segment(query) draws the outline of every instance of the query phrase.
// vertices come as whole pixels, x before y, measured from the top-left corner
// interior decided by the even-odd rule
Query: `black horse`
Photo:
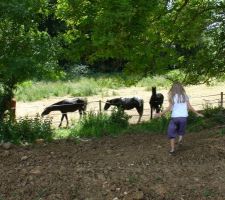
[[[138,121],[139,123],[143,114],[143,109],[144,103],[143,99],[137,97],[133,97],[131,98],[116,98],[109,100],[106,101],[104,108],[104,110],[106,110],[112,105],[117,107],[118,108],[122,109],[123,111],[125,110],[129,110],[135,108],[136,108],[137,112],[139,113],[139,117]]]
[[[41,115],[43,118],[43,116],[48,114],[52,111],[60,111],[62,114],[61,121],[59,125],[60,128],[62,124],[62,122],[65,116],[67,123],[67,127],[68,125],[68,119],[67,112],[74,112],[79,109],[80,119],[82,115],[85,114],[86,109],[87,105],[87,101],[83,99],[77,98],[73,99],[67,99],[60,101],[45,108]]]
[[[152,87],[152,95],[149,102],[150,106],[151,114],[150,112],[150,117],[152,120],[153,114],[154,109],[157,112],[155,113],[160,113],[158,112],[162,111],[162,106],[164,99],[164,98],[163,94],[159,93],[156,93],[156,87]]]

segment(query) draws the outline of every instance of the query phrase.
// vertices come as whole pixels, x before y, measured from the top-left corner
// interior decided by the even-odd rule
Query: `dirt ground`
[[[128,134],[115,137],[105,137],[100,139],[80,140],[57,140],[50,143],[41,143],[28,146],[12,146],[8,149],[0,148],[0,200],[136,200],[205,200],[209,199],[216,200],[225,200],[225,136],[217,134],[222,128],[218,127],[210,130],[186,134],[183,146],[177,149],[177,153],[173,156],[168,155],[169,146],[165,133],[159,135],[143,134]],[[191,96],[205,96],[211,94],[218,94],[223,91],[224,85],[206,93],[207,87],[203,89],[189,88],[187,90]],[[141,91],[143,96],[147,101],[149,97],[149,92],[135,88],[132,88],[130,93],[127,88],[118,95],[123,95],[135,94],[139,96]],[[56,99],[30,103],[30,108],[37,107],[36,111],[40,111],[45,105],[53,103]],[[24,110],[22,108],[25,103],[17,102],[18,107],[17,112],[22,116],[29,107]],[[90,97],[90,100],[94,100],[100,97]],[[167,91],[159,91],[165,94]]]
[[[116,137],[108,137],[86,141],[63,140],[23,147],[14,146],[7,150],[0,149],[0,199],[3,200],[136,200],[205,200],[209,199],[216,200],[225,200],[225,136],[215,134],[215,129],[194,133],[188,133],[182,147],[178,149],[176,155],[172,156],[168,154],[168,142],[165,135],[131,134],[123,135]]]

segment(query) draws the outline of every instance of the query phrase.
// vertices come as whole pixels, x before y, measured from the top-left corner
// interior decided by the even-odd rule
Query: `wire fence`
[[[225,101],[223,92],[219,93],[205,96],[198,95],[200,96],[189,96],[189,100],[190,100],[192,106],[197,110],[203,110],[206,106],[213,107],[224,107],[224,101]],[[45,105],[49,102],[44,103],[46,104],[39,105],[35,105],[31,106],[24,103],[22,104],[18,104],[16,108],[16,118],[24,117],[33,118],[42,113],[45,108],[46,107],[50,105]],[[111,114],[112,110],[113,110],[113,106],[111,106],[109,110],[105,111],[104,110],[104,106],[106,102],[107,101],[103,100],[91,101],[91,97],[90,97],[87,103],[87,108],[86,113],[95,113],[95,114],[103,112],[104,113]],[[51,112],[44,118],[50,118],[52,121],[53,125],[57,126],[60,122],[62,114],[60,111],[53,111],[55,112]],[[150,105],[149,103],[150,97],[142,100],[144,100],[144,110],[143,115],[141,121],[146,121],[150,119]],[[130,123],[135,123],[138,121],[139,115],[136,109],[133,109],[129,110],[125,110],[126,113],[130,116],[131,116]],[[79,113],[80,112],[77,111],[68,113],[67,114],[70,121],[76,124],[79,121],[80,117]],[[166,108],[168,105],[168,99],[165,99],[163,104],[163,108]]]

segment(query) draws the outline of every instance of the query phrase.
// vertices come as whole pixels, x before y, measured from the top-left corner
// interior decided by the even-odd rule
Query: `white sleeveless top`
[[[176,117],[188,117],[188,107],[187,105],[188,97],[186,96],[187,99],[186,100],[184,103],[180,102],[182,103],[178,103],[178,95],[177,93],[174,97],[174,103],[172,107],[172,112],[171,117],[175,118]]]

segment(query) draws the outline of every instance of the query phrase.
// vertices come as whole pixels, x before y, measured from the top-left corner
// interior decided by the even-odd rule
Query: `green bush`
[[[44,119],[44,120],[37,115],[36,117],[32,119],[27,117],[18,119],[17,121],[13,122],[12,121],[7,119],[1,122],[0,129],[0,140],[6,142],[10,141],[11,142],[16,144],[25,143],[32,143],[37,139],[44,139],[45,141],[49,141],[52,139],[53,133],[53,129],[51,128],[51,124],[52,124],[51,120]]]
[[[108,115],[104,113],[97,113],[97,114],[92,112],[88,113],[75,127],[71,129],[71,132],[70,137],[100,137],[106,135],[114,135],[118,134],[127,128],[129,124],[128,121],[130,117],[125,113],[123,111],[114,109],[111,115]]]
[[[218,107],[213,107],[206,105],[202,113],[205,116],[203,117],[197,117],[193,112],[189,113],[188,122],[188,131],[200,131],[200,130],[213,127],[219,124],[224,124],[225,122],[225,112],[224,108]]]
[[[225,110],[220,107],[209,107],[207,106],[202,112],[204,116],[205,117],[197,117],[195,113],[189,112],[188,120],[187,125],[187,131],[190,132],[196,132],[204,129],[211,128],[219,124],[224,124],[225,122]],[[169,114],[164,117],[152,119],[153,120],[145,122],[138,124],[130,125],[126,131],[126,132],[133,133],[152,133],[156,134],[161,133],[166,133],[170,119],[170,115]]]
[[[190,111],[188,118],[187,124],[187,128],[188,132],[190,132],[195,131],[193,132],[199,131],[210,126],[211,125],[206,123],[206,118],[204,117],[197,117],[196,114],[195,114],[191,112]]]
[[[212,122],[215,122],[220,124],[224,124],[225,122],[225,109],[220,107],[216,107],[208,106],[208,105],[204,108],[203,112],[204,116],[209,119],[211,119]]]
[[[144,123],[130,125],[128,129],[127,128],[127,132],[132,133],[146,133],[162,134],[166,132],[168,126],[169,120],[168,116],[164,117],[158,118],[156,118],[149,121],[143,122]]]

